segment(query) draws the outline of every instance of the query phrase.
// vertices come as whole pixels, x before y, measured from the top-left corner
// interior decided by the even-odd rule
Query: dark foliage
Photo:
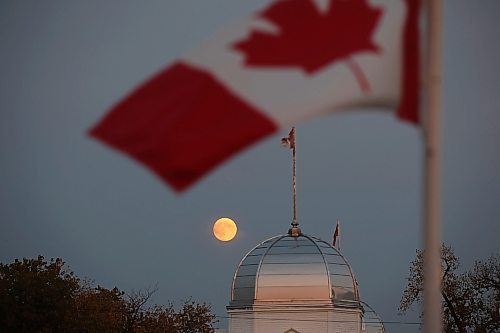
[[[474,332],[478,333],[487,332],[500,332],[500,258],[498,254],[485,261],[476,261],[475,266],[470,271],[458,272],[460,261],[450,246],[442,245],[442,285],[441,292],[443,303],[443,318],[445,332]],[[411,263],[407,286],[403,294],[400,305],[400,311],[405,312],[414,304],[422,301],[423,281],[423,251],[417,250],[416,259]]]
[[[95,287],[92,282],[80,280],[74,273],[64,268],[65,263],[60,258],[47,261],[41,255],[36,259],[17,260],[9,264],[0,264],[0,332],[39,333],[51,332],[86,333],[96,332],[109,333],[131,332],[138,333],[154,332],[183,333],[214,333],[213,324],[217,321],[208,304],[186,301],[178,312],[173,305],[148,307],[147,303],[158,288],[148,288],[127,294],[117,288],[107,289],[100,286]]]

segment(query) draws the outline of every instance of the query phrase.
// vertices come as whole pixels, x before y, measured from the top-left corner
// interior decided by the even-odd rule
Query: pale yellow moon
[[[216,238],[221,241],[228,241],[232,240],[235,236],[237,232],[237,228],[236,223],[232,220],[228,218],[219,218],[214,224],[213,229],[213,233]]]

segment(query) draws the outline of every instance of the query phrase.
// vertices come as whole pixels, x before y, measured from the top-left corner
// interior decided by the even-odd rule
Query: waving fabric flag
[[[418,124],[418,24],[419,0],[282,0],[271,2],[267,8],[227,28],[147,81],[118,104],[90,131],[91,135],[143,163],[178,191],[184,190],[222,162],[244,148],[279,130],[337,110],[374,106],[384,106],[395,111],[401,119]]]
[[[282,138],[281,141],[282,146],[291,149],[295,149],[295,127],[292,127],[291,131],[289,133],[288,137]]]
[[[340,240],[339,242],[340,236],[340,225],[338,219],[337,222],[336,226],[332,239],[332,246],[340,250]]]

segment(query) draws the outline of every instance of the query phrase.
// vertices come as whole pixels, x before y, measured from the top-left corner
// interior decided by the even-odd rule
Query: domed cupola
[[[242,259],[234,275],[231,293],[231,299],[228,309],[236,309],[251,308],[257,305],[284,304],[288,305],[309,303],[329,305],[338,308],[361,308],[359,293],[356,280],[349,264],[339,251],[328,243],[317,238],[303,234],[299,230],[299,235],[280,235],[266,240],[255,247]]]
[[[350,265],[336,248],[318,238],[303,234],[297,221],[296,202],[296,161],[295,128],[292,128],[287,138],[282,138],[282,143],[292,149],[293,173],[293,219],[288,234],[276,236],[262,242],[245,255],[239,264],[233,277],[230,302],[227,307],[229,318],[229,333],[292,332],[339,333],[384,332],[383,322],[375,319],[375,325],[364,321],[365,307],[360,300],[358,286]],[[338,222],[334,237],[334,242],[338,241],[339,227]]]

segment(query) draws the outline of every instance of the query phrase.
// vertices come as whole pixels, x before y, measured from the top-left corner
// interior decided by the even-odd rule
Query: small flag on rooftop
[[[333,236],[332,246],[340,250],[340,240],[339,242],[340,234],[340,224],[338,219],[337,222],[335,230]]]
[[[281,143],[283,147],[286,147],[290,149],[294,149],[295,147],[295,127],[293,127],[289,133],[288,137],[285,137],[281,139]]]

